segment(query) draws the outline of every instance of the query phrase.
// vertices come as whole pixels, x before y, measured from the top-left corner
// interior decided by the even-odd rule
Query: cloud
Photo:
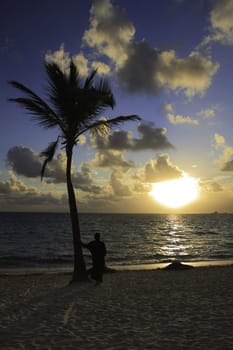
[[[207,192],[222,192],[224,190],[222,186],[219,182],[211,180],[206,180],[208,181],[202,181],[201,180],[200,185],[202,189],[202,191]]]
[[[174,149],[174,147],[168,140],[166,136],[167,129],[163,128],[157,128],[153,126],[153,123],[142,123],[138,126],[137,130],[138,132],[141,136],[141,138],[136,139],[136,138],[131,140],[131,145],[130,149],[134,151],[144,150],[148,149],[155,150]]]
[[[168,113],[167,116],[168,120],[173,124],[184,124],[199,125],[199,121],[197,119],[193,119],[190,117],[189,116],[175,115],[171,113]]]
[[[16,193],[25,192],[30,192],[34,194],[37,192],[35,188],[30,187],[23,183],[23,181],[18,179],[12,171],[9,171],[9,180],[7,181],[0,181],[0,193],[3,194],[7,194],[9,195],[13,193],[18,194]]]
[[[164,103],[163,106],[164,110],[168,113],[173,113],[173,105],[168,103]]]
[[[173,105],[168,103],[163,103],[163,107],[166,113],[167,119],[173,124],[182,124],[199,125],[201,120],[193,118],[189,116],[184,116],[180,114],[175,114],[174,111]],[[201,117],[205,119],[209,119],[214,118],[216,114],[217,106],[212,106],[212,107],[204,109],[195,114],[199,117]]]
[[[46,182],[51,183],[49,182],[58,183],[65,183],[66,181],[66,156],[64,153],[60,153],[50,162],[48,163],[46,168],[45,173]],[[72,172],[73,174],[74,170],[72,167]]]
[[[31,178],[35,178],[40,177],[41,170],[42,166],[42,162],[40,157],[38,153],[27,147],[23,146],[17,146],[10,148],[7,154],[7,163],[13,170],[16,174]],[[54,158],[52,162],[48,163],[45,173],[45,177],[53,179],[53,183],[60,183],[65,182],[66,157],[64,153],[60,153]]]
[[[54,62],[55,63],[59,65],[63,72],[65,72],[69,71],[70,62],[71,58],[77,67],[80,75],[83,76],[87,76],[88,74],[88,61],[85,57],[83,53],[81,52],[75,55],[71,56],[69,52],[65,52],[64,45],[65,44],[61,44],[59,49],[53,52],[49,50],[46,54],[45,56],[45,60],[50,63]]]
[[[111,175],[110,182],[114,195],[122,197],[130,196],[132,193],[128,185],[123,182],[123,173],[119,171],[113,171]]]
[[[24,176],[34,178],[40,176],[41,167],[41,163],[39,160],[39,155],[29,148],[22,146],[17,146],[10,148],[7,154],[7,162],[16,173]]]
[[[78,67],[81,75],[87,75],[88,71],[88,67],[97,68],[100,75],[105,74],[117,77],[119,87],[130,93],[143,93],[155,95],[164,90],[170,90],[176,92],[181,92],[190,98],[198,94],[203,95],[211,84],[213,76],[215,75],[219,67],[218,62],[213,62],[211,56],[201,53],[201,51],[195,50],[185,57],[178,57],[174,50],[160,50],[151,46],[146,40],[135,40],[135,35],[136,31],[135,27],[128,17],[126,11],[122,8],[113,4],[111,0],[93,0],[90,12],[89,27],[84,33],[82,38],[83,42],[83,50],[87,48],[91,55],[89,55],[90,61],[88,61],[82,52],[72,56]],[[65,72],[68,68],[71,54],[64,51],[64,43],[60,47],[57,51],[47,51],[45,58],[48,61],[54,61],[60,65]],[[212,28],[221,28],[221,32],[226,33],[226,27],[231,32],[230,22],[224,26],[218,18],[217,13],[224,13],[223,6],[218,5],[211,14]]]
[[[120,66],[124,63],[127,58],[127,48],[135,33],[135,29],[132,23],[128,19],[125,11],[120,7],[112,5],[111,1],[107,0],[94,0],[90,12],[90,28],[86,30],[83,36],[83,40],[89,47],[98,49],[99,54],[107,56],[116,64]]]
[[[45,208],[45,206],[50,206],[54,209],[63,206],[63,203],[60,197],[54,193],[48,192],[43,194],[38,188],[30,186],[26,184],[21,180],[17,178],[15,174],[11,171],[8,172],[9,178],[7,181],[0,180],[0,200],[1,208],[4,208],[4,210],[31,210],[34,208]]]
[[[216,110],[217,108],[218,107],[214,106],[210,108],[202,109],[199,113],[198,111],[197,115],[202,117],[206,119],[210,119],[214,117],[215,117],[216,113]]]
[[[44,192],[46,186],[43,186],[43,189],[27,185],[22,180],[17,178],[13,171],[9,171],[7,180],[2,180],[0,177],[0,205],[3,211],[46,211],[44,210],[52,211],[61,211],[63,212],[68,210],[68,201],[65,186],[63,190],[57,192],[55,187],[50,191]],[[82,190],[77,198],[79,208],[84,211],[93,210],[94,212],[101,211],[107,212],[110,208],[114,208],[114,203],[118,200],[116,195],[114,195],[111,186],[108,184],[103,187],[97,186],[96,187],[87,185],[86,192],[84,182],[80,184]],[[82,169],[82,173],[88,172],[90,170],[86,169]],[[114,185],[117,192],[117,184]],[[82,166],[85,168],[85,165]]]
[[[162,90],[167,89],[177,91],[182,91],[186,96],[191,97],[197,94],[204,94],[207,88],[210,86],[212,78],[218,69],[219,64],[212,61],[210,56],[205,56],[197,51],[191,52],[187,57],[179,58],[174,50],[164,51],[151,47],[147,40],[136,41],[134,37],[136,32],[135,27],[128,18],[124,9],[113,5],[110,0],[94,0],[90,12],[90,28],[84,33],[83,38],[84,44],[96,50],[96,55],[107,57],[115,70],[120,86],[129,92],[141,92],[151,94],[157,94]]]
[[[225,145],[225,138],[221,135],[217,133],[214,134],[215,147],[224,147]]]
[[[178,58],[174,50],[165,51],[160,54],[159,60],[158,71],[156,72],[157,80],[162,84],[173,90],[183,90],[186,96],[191,97],[197,94],[204,94],[208,87],[210,86],[212,78],[219,68],[219,64],[212,62],[210,57],[203,56],[200,52],[192,52],[185,58]]]
[[[176,116],[173,111],[173,107],[172,104],[165,103],[163,106],[163,107],[167,114],[167,119],[171,122],[169,123],[176,124],[184,124],[199,125],[199,120],[191,118],[190,116],[184,116],[177,114]]]
[[[123,155],[122,152],[115,150],[107,149],[107,148],[100,151],[102,152],[97,152],[94,159],[89,162],[90,165],[95,167],[106,168],[113,168],[111,167],[123,168],[127,170],[135,166],[134,162],[126,160]]]
[[[152,94],[157,94],[162,90],[167,89],[175,91],[181,91],[188,97],[192,97],[198,94],[203,95],[207,89],[211,84],[212,78],[219,68],[219,64],[212,62],[211,58],[204,56],[198,52],[191,52],[190,55],[185,58],[178,58],[174,50],[166,51],[159,51],[150,47],[149,44],[144,41],[142,42],[132,44],[128,52],[128,58],[124,65],[117,70],[117,75],[124,88],[130,92],[144,92]]]
[[[228,164],[228,169],[229,167],[229,162],[231,162],[231,159],[233,155],[233,147],[231,146],[227,146],[227,145],[223,148],[223,152],[222,155],[219,160],[218,163],[219,163],[222,170],[225,169],[226,164]]]
[[[159,182],[163,181],[170,180],[181,177],[183,175],[183,171],[178,168],[178,167],[171,163],[169,156],[169,155],[165,154],[163,154],[154,159],[153,159],[146,164],[144,168],[144,181],[147,182],[153,183],[154,182]]]
[[[127,91],[133,93],[137,92],[141,92],[151,94],[157,94],[162,91],[164,84],[156,78],[156,73],[158,73],[159,53],[154,49],[150,47],[146,41],[139,42],[135,42],[130,45],[127,50],[127,59],[117,70],[116,74],[119,81],[121,87]]]
[[[92,176],[92,172],[90,168],[87,164],[82,164],[81,167],[80,171],[75,172],[73,175],[72,180],[74,187],[83,191],[83,192],[94,193],[92,194],[97,194],[102,192],[102,187],[94,184]]]
[[[97,70],[98,75],[106,75],[110,74],[111,68],[106,64],[102,62],[98,61],[93,61],[92,64],[92,69]]]
[[[115,202],[116,202],[115,198],[112,197],[114,196],[104,196],[100,197],[95,195],[96,196],[87,196],[87,199],[86,197],[85,201],[79,203],[79,205],[80,211],[98,213],[103,213],[114,212],[115,208]]]
[[[134,184],[133,188],[134,192],[139,193],[149,193],[152,189],[152,188],[151,184],[145,183],[140,182],[142,181],[136,181]]]
[[[157,128],[151,123],[142,123],[138,126],[137,130],[141,137],[139,138],[134,138],[130,132],[126,131],[115,131],[111,134],[107,135],[106,137],[92,136],[91,143],[94,147],[100,150],[108,149],[117,150],[136,151],[153,150],[157,150],[174,149],[174,147],[168,140],[166,136],[167,129],[163,128]]]
[[[232,146],[228,146],[226,143],[224,136],[221,135],[217,133],[215,133],[214,136],[214,140],[213,147],[214,147],[216,151],[221,152],[218,158],[218,159],[215,160],[215,163],[219,166],[222,171],[232,171],[232,164],[233,148]]]
[[[233,171],[233,159],[232,159],[228,161],[223,165],[223,166],[221,170],[224,171]]]
[[[42,164],[39,160],[40,159],[39,154],[28,148],[24,146],[16,146],[8,150],[7,159],[8,163],[13,170],[16,174],[31,178],[36,178],[40,177],[40,173]],[[61,184],[66,183],[66,157],[65,153],[60,153],[50,162],[48,164],[45,171],[44,181],[48,184]],[[81,190],[85,192],[95,193],[99,193],[102,189],[101,187],[96,185],[93,183],[92,174],[90,168],[86,164],[82,164],[79,171],[75,171],[74,165],[72,165],[72,179],[74,187]],[[131,166],[133,164],[127,163]]]
[[[210,13],[211,33],[210,37],[209,39],[222,42],[224,44],[232,45],[233,43],[233,20],[232,22],[233,14],[233,0],[218,0],[214,3],[215,5]]]

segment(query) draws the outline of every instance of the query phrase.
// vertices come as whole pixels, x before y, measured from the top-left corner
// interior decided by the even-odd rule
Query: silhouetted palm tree
[[[36,94],[27,87],[16,81],[9,82],[12,86],[18,89],[23,93],[25,97],[13,98],[9,99],[9,101],[15,102],[22,106],[32,114],[33,118],[44,128],[51,128],[58,127],[60,132],[56,140],[48,145],[48,147],[40,154],[45,157],[41,172],[41,179],[43,178],[47,163],[52,160],[57,148],[60,142],[65,149],[67,159],[66,166],[66,174],[67,188],[73,235],[74,265],[72,280],[74,281],[87,279],[87,273],[81,245],[80,226],[75,194],[71,177],[71,171],[73,148],[79,141],[79,137],[87,131],[93,129],[100,133],[106,131],[110,128],[126,121],[141,119],[135,115],[125,116],[121,116],[111,119],[96,120],[98,116],[108,107],[114,108],[115,102],[113,95],[106,79],[100,79],[96,81],[96,70],[92,71],[90,75],[82,82],[75,65],[71,59],[69,72],[63,72],[56,63],[44,63],[48,78],[48,103],[43,100]]]

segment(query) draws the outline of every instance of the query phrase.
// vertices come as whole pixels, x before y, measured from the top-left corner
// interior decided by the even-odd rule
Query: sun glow
[[[189,203],[197,199],[199,193],[198,184],[198,179],[193,178],[189,176],[183,176],[181,178],[163,182],[155,183],[153,184],[153,188],[150,194],[155,200],[164,205],[171,208],[178,208],[184,206]]]

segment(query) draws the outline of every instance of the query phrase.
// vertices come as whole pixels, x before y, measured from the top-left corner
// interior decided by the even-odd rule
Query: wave
[[[191,233],[198,235],[218,235],[221,233],[214,231],[210,230],[206,231],[201,230],[199,231],[194,231]]]
[[[93,233],[99,231],[106,244],[107,252],[106,263],[110,265],[119,265],[145,264],[169,262],[173,259],[178,259],[184,261],[212,260],[217,259],[233,258],[232,228],[233,222],[233,215],[181,215],[170,215],[102,214],[81,214],[80,219],[82,238],[86,243],[93,238]],[[37,213],[33,215],[25,213],[21,214],[6,213],[2,216],[0,212],[0,268],[40,268],[65,268],[73,265],[73,250],[69,214],[43,214]],[[90,251],[84,250],[84,257],[87,264],[91,263]]]
[[[0,257],[0,267],[6,267],[13,266],[11,267],[24,266],[34,266],[53,265],[62,265],[71,264],[73,261],[72,257],[61,257],[45,258],[41,258],[34,256],[3,256],[5,257]]]

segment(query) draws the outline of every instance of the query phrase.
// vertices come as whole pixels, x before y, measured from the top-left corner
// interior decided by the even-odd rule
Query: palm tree
[[[79,218],[74,188],[72,183],[71,172],[73,149],[75,145],[79,142],[79,136],[90,130],[94,130],[101,133],[125,121],[140,120],[137,115],[121,116],[111,119],[97,119],[104,110],[109,107],[114,108],[115,102],[113,95],[106,79],[95,80],[97,71],[93,70],[87,78],[82,82],[75,64],[71,60],[68,73],[62,71],[56,63],[45,63],[45,68],[48,78],[48,103],[24,85],[16,81],[8,82],[23,93],[25,97],[13,98],[8,100],[17,103],[29,111],[33,118],[44,128],[59,128],[59,134],[56,140],[50,143],[46,149],[41,154],[44,158],[43,165],[41,171],[41,181],[45,173],[46,166],[52,159],[60,143],[65,148],[66,154],[66,179],[73,238],[74,264],[72,281],[79,281],[87,279],[87,273],[84,259],[82,251]]]

